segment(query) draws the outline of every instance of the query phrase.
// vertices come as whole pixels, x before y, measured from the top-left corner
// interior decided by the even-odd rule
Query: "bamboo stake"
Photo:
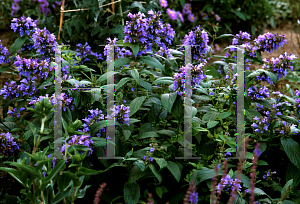
[[[114,0],[112,0],[112,11],[114,15],[115,13],[115,4]]]
[[[63,18],[63,12],[62,11],[64,10],[65,0],[62,0],[61,12],[60,21],[59,30],[58,37],[58,41],[60,39],[60,35],[62,26]]]
[[[66,10],[61,10],[61,12],[74,12],[86,10],[91,10],[88,8],[86,9],[80,9]],[[112,3],[109,3],[98,7],[100,8],[113,4],[120,2],[122,1],[120,0],[117,1]]]

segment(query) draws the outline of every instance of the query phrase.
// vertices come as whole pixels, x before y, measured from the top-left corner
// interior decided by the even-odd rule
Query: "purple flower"
[[[16,2],[12,4],[12,10],[14,11],[18,11],[20,8],[18,4],[18,2],[17,4]]]
[[[188,15],[188,19],[190,22],[194,22],[195,17],[194,14],[190,14]]]
[[[178,11],[177,10],[178,17],[183,24],[184,22],[184,20],[182,14]]]
[[[196,27],[196,28],[191,31],[187,34],[185,36],[182,42],[183,45],[199,45],[197,46],[192,46],[192,58],[193,60],[197,60],[201,62],[206,62],[205,58],[209,50],[207,45],[209,41],[208,35],[206,31],[205,31],[199,26]]]
[[[274,52],[279,48],[283,46],[283,44],[287,43],[286,38],[285,40],[285,35],[278,35],[278,33],[277,32],[274,36],[272,33],[269,32],[262,35],[259,35],[254,41],[258,47],[258,51],[259,50],[267,52]]]
[[[11,133],[7,132],[8,133],[0,133],[0,150],[2,155],[9,156],[9,157],[12,156],[15,151],[16,150],[20,149],[21,144],[19,143],[22,142],[18,139],[14,139],[16,138],[12,137]]]
[[[167,7],[168,5],[167,0],[159,0],[160,5],[163,7]]]
[[[216,21],[220,21],[221,19],[219,15],[217,14],[215,15]]]
[[[182,11],[183,15],[187,15],[192,13],[192,11],[191,4],[189,3],[187,3],[184,5],[183,12]]]
[[[170,18],[170,19],[175,20],[177,19],[176,11],[172,10],[168,8],[167,7],[167,12]]]
[[[9,54],[8,49],[1,44],[0,43],[0,65],[3,64],[5,64],[9,62],[9,59],[8,61],[7,57]],[[0,42],[1,43],[1,39]]]
[[[225,156],[230,155],[232,154],[228,151],[225,155]]]
[[[192,191],[194,192],[190,194],[190,201],[192,204],[196,204],[198,201],[198,193],[195,192],[195,190]]]
[[[18,18],[14,18],[11,22],[11,26],[10,24],[11,29],[15,32],[19,32],[21,37],[22,37],[25,32],[27,36],[29,36],[34,28],[36,28],[36,25],[30,17],[25,18],[23,15],[22,17]]]

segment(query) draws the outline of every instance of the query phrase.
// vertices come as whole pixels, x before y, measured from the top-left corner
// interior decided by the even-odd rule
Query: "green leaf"
[[[134,165],[138,166],[143,172],[145,169],[145,165],[144,161],[140,160],[136,161],[135,160]]]
[[[258,160],[257,165],[268,165],[268,163],[262,160]]]
[[[151,131],[150,132],[146,132],[139,134],[140,135],[135,138],[139,139],[142,139],[154,137],[159,137],[159,136],[155,131]]]
[[[154,165],[152,164],[149,165],[149,166],[152,172],[158,180],[159,182],[160,185],[162,181],[162,177],[156,169]]]
[[[122,78],[118,83],[116,86],[115,91],[117,91],[119,89],[129,81],[133,79],[132,78],[126,77],[127,78]]]
[[[257,195],[267,195],[264,191],[258,188],[254,188],[254,194]]]
[[[182,120],[184,113],[184,109],[183,102],[181,98],[182,97],[177,97],[173,106],[172,109],[171,114],[172,112],[173,117],[177,120]]]
[[[133,52],[135,57],[137,57],[137,55],[139,51],[140,47],[139,49],[139,45],[134,45],[136,46],[131,46],[131,48]]]
[[[20,170],[4,167],[0,167],[0,170],[3,171],[7,172],[17,181],[23,186],[29,190],[29,189],[28,185],[25,184],[26,180],[23,180],[22,177],[21,172]],[[25,171],[24,173],[27,175]]]
[[[147,64],[148,64],[153,67],[156,68],[161,69],[159,70],[165,71],[164,66],[155,58],[149,56],[145,56],[140,59],[140,60]]]
[[[258,111],[251,109],[246,109],[245,112],[246,116],[250,119],[251,117],[251,119],[256,116],[258,117],[262,117],[260,113]]]
[[[217,39],[225,37],[236,37],[232,34],[223,34],[219,36],[215,39]]]
[[[15,53],[24,45],[25,41],[29,38],[25,35],[22,36],[24,37],[21,37],[15,40],[15,41],[11,46],[9,50],[10,55],[12,55],[14,51]]]
[[[161,199],[162,197],[163,191],[161,187],[160,188],[159,186],[155,188],[156,193]],[[183,0],[183,1],[184,1],[185,0]]]
[[[135,79],[138,84],[139,82],[139,74],[137,69],[133,69],[132,71],[131,69],[131,74],[134,79]]]
[[[107,78],[109,78],[115,74],[120,72],[108,71],[110,72],[105,73],[98,78],[100,79],[97,79],[96,83],[102,83],[107,82]],[[80,81],[79,83],[81,83]]]
[[[242,174],[241,175],[241,182],[245,185],[243,186],[249,189],[250,187],[250,180],[246,175]]]
[[[115,65],[115,67],[113,68],[118,68],[122,66],[127,65],[133,60],[131,59],[126,57],[123,57],[119,58],[114,61]]]
[[[89,169],[84,167],[80,167],[78,172],[76,172],[77,177],[78,176],[89,175],[99,175],[97,174],[101,173],[101,171],[93,170],[94,169]]]
[[[213,121],[218,118],[219,114],[218,112],[214,111],[210,111],[208,112],[204,115],[202,120],[205,121]]]
[[[155,132],[157,132],[157,133],[170,136],[171,137],[176,135],[176,133],[174,131],[170,130],[160,130]]]
[[[130,110],[129,117],[130,117],[139,110],[139,109],[143,103],[146,98],[146,96],[142,96],[137,98],[135,98],[132,102],[131,100],[130,106]]]
[[[66,191],[67,189],[71,184],[72,179],[63,174],[61,176],[60,174],[57,181],[58,189],[61,193],[62,192]]]
[[[150,92],[152,91],[152,85],[149,83],[141,79],[140,78],[138,84],[146,89]]]
[[[288,181],[287,182],[281,191],[281,197],[283,197],[288,189],[292,187],[293,183],[293,179],[291,179]],[[290,190],[289,191],[290,193]]]
[[[116,121],[110,120],[102,120],[98,122],[96,122],[96,123],[92,125],[91,130],[90,128],[91,134],[92,136],[96,134],[100,129],[105,127],[107,126],[114,125],[118,125],[120,124]]]
[[[73,189],[69,189],[71,190],[63,192],[58,192],[55,196],[55,197],[52,202],[52,204],[58,204],[66,197],[71,193],[69,192],[74,190]]]
[[[146,11],[142,4],[139,2],[133,2],[130,7],[130,8],[134,8],[137,7],[140,12],[145,13],[146,13]]]
[[[157,79],[152,83],[155,84],[173,84],[174,83],[174,79],[171,77],[161,77]]]
[[[167,167],[172,174],[178,182],[180,181],[181,173],[179,166],[174,162],[170,161],[168,161],[168,163]]]
[[[287,180],[293,179],[293,183],[292,190],[296,189],[300,183],[300,172],[295,165],[294,165],[290,163],[289,163],[287,167],[286,176],[286,180],[289,181]]]
[[[50,181],[53,180],[56,175],[58,175],[58,173],[65,168],[65,164],[66,160],[62,160],[57,163],[59,164],[56,164],[54,168],[51,172],[50,175],[42,179],[42,185],[40,185],[40,190],[42,190],[43,191]]]
[[[124,186],[124,190],[123,192],[125,204],[134,204],[138,203],[140,196],[140,188],[138,184],[134,182],[132,183],[126,182]]]
[[[238,17],[244,21],[246,21],[246,15],[245,14],[241,12],[236,10],[232,10],[232,12],[236,14]]]
[[[207,124],[207,129],[209,129],[214,127],[220,122],[218,121],[209,121]]]
[[[166,167],[167,167],[168,163],[165,159],[161,158],[153,158],[157,163],[160,167],[160,169],[162,169]]]
[[[130,130],[122,130],[123,134],[125,138],[125,142],[126,141],[130,138],[131,132]]]
[[[161,98],[161,102],[164,107],[170,112],[172,111],[172,108],[177,96],[177,94],[175,91],[174,93],[170,93],[162,94]]]
[[[219,114],[218,119],[222,119],[226,118],[231,115],[231,114],[230,110],[229,112],[224,112]]]
[[[281,144],[282,144],[285,151],[288,157],[293,164],[299,169],[300,169],[300,147],[298,143],[291,138],[289,138],[281,137]]]
[[[42,179],[42,175],[40,171],[37,171],[37,169],[31,166],[17,163],[12,163],[9,165],[15,166],[19,169],[23,170],[29,174],[29,175],[39,178],[37,179]]]
[[[199,183],[203,182],[201,181],[207,180],[213,178],[216,174],[215,170],[213,169],[204,168],[202,169],[198,172],[197,177],[199,179]],[[220,169],[218,173],[220,175],[222,175],[222,169]]]

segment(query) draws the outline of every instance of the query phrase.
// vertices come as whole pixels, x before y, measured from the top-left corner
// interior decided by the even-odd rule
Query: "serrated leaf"
[[[137,83],[139,83],[139,74],[137,69],[133,69],[132,71],[131,69],[131,74],[133,78],[134,78]]]
[[[146,98],[146,96],[142,96],[137,98],[135,98],[132,102],[131,100],[130,106],[130,110],[129,117],[130,117],[139,110],[139,109],[143,103]]]
[[[156,169],[154,165],[152,164],[149,165],[149,166],[152,172],[158,180],[159,181],[159,185],[162,181],[162,177]]]
[[[179,166],[174,162],[170,161],[168,161],[168,163],[167,167],[172,174],[178,182],[180,181],[181,173]]]
[[[299,169],[300,169],[300,147],[298,143],[291,138],[289,138],[281,137],[281,144],[282,144],[285,151],[288,157],[293,164]]]
[[[127,65],[133,60],[131,59],[126,57],[123,57],[119,58],[114,61],[115,65],[115,67],[113,68],[118,68],[122,66]]]
[[[155,68],[157,68],[163,71],[165,71],[164,66],[155,58],[149,56],[145,56],[140,59],[140,60],[149,65]]]
[[[165,93],[167,94],[163,94],[161,97],[161,102],[164,107],[170,112],[172,111],[172,108],[177,96],[177,93]]]
[[[283,197],[289,188],[291,188],[293,184],[293,179],[291,179],[288,181],[287,182],[281,191],[281,197]],[[287,194],[288,196],[289,194],[290,193]],[[290,192],[290,190],[288,191]]]
[[[149,83],[141,79],[139,79],[138,84],[146,89],[150,92],[152,91],[152,85]]]
[[[213,121],[218,118],[219,114],[218,112],[214,111],[210,111],[208,112],[203,116],[202,120],[205,121]]]
[[[125,204],[134,204],[138,203],[140,196],[140,188],[138,184],[134,182],[132,183],[126,182],[124,186],[124,190],[123,192]]]
[[[209,121],[207,124],[207,129],[209,129],[214,127],[220,122],[218,121]]]
[[[231,112],[222,112],[224,113],[220,113],[218,117],[218,119],[223,119],[229,117],[231,114]]]
[[[160,167],[160,169],[162,169],[166,167],[167,167],[168,163],[165,159],[161,158],[154,158],[154,159]]]

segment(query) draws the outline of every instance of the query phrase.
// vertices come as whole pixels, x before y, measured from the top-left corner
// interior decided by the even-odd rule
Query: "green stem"
[[[43,202],[43,191],[41,191],[41,202]],[[40,185],[42,185],[42,180],[40,180]]]
[[[122,19],[122,25],[124,28],[124,21],[122,9],[121,1],[120,0],[119,7],[120,11],[120,15]]]

